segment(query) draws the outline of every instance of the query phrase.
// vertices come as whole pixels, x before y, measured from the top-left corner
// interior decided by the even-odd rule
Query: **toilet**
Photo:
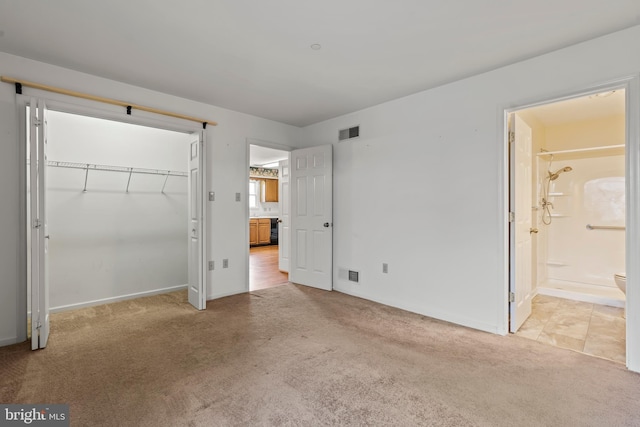
[[[616,284],[619,288],[625,295],[626,298],[626,274],[624,273],[617,273],[615,274],[614,275],[614,280]],[[623,316],[626,318],[626,307]]]

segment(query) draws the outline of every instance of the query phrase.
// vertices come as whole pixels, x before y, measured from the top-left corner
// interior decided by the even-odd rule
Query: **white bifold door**
[[[32,350],[46,348],[49,334],[49,294],[48,263],[49,237],[46,213],[46,190],[47,152],[47,110],[44,101],[32,99],[30,103],[29,114],[29,183],[30,187],[29,200],[29,227],[31,227],[30,255],[31,301],[31,343]]]
[[[289,271],[289,281],[326,290],[332,290],[332,231],[333,227],[332,210],[332,145],[327,145],[291,151],[290,177],[291,197],[291,249]]]
[[[188,189],[189,193],[188,208],[189,219],[188,224],[189,229],[188,270],[188,297],[189,303],[199,310],[204,310],[206,306],[206,274],[204,258],[206,254],[205,223],[205,208],[204,195],[205,189],[204,182],[206,175],[206,167],[204,132],[196,132],[190,142],[189,155]]]
[[[518,115],[512,114],[510,122],[509,142],[510,152],[510,212],[514,215],[510,224],[510,332],[516,332],[524,322],[531,315],[532,309],[533,286],[532,279],[532,235],[538,232],[533,226],[532,209],[533,202],[532,195],[532,130]]]

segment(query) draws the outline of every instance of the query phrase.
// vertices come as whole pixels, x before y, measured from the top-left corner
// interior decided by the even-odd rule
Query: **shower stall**
[[[534,208],[537,224],[537,292],[542,294],[620,307],[624,307],[625,297],[614,281],[614,274],[625,271],[625,166],[624,145],[611,146],[537,153],[537,204]]]

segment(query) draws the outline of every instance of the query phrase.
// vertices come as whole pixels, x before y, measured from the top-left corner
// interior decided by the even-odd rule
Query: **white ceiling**
[[[545,126],[552,126],[579,121],[590,120],[613,116],[625,115],[625,90],[616,90],[614,93],[610,91],[595,95],[581,97],[534,107],[524,110],[533,115]]]
[[[215,105],[299,126],[310,124],[515,62],[640,23],[640,0],[540,0],[534,1],[478,0],[326,0],[314,2],[299,0],[136,0],[87,1],[83,0],[0,0],[0,51],[6,52]],[[319,51],[309,48],[314,42],[323,46]]]
[[[289,152],[265,147],[254,145],[250,145],[250,165],[259,167],[268,164],[282,160],[287,159]]]

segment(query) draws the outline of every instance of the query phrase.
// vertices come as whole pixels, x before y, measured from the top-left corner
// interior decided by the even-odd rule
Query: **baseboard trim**
[[[9,338],[4,338],[0,339],[0,347],[6,346],[18,343],[18,338],[16,337],[13,337]]]
[[[50,308],[50,312],[53,313],[67,311],[76,309],[122,301],[141,297],[150,296],[186,289],[187,284],[152,290],[112,297],[89,301],[85,302],[53,307]]]
[[[578,301],[621,308],[625,308],[625,300],[617,298],[596,295],[592,295],[575,291],[546,287],[539,287],[537,294],[556,297]]]
[[[438,310],[431,307],[426,308],[407,303],[403,301],[395,301],[372,297],[363,293],[355,292],[351,289],[340,285],[334,282],[333,290],[339,292],[378,303],[417,314],[452,323],[458,325],[498,335],[504,335],[500,330],[499,325],[480,322],[474,319]]]
[[[240,291],[235,291],[227,293],[211,294],[207,295],[207,301],[226,297],[230,296],[235,295],[246,293],[248,292],[247,290],[244,290]]]

